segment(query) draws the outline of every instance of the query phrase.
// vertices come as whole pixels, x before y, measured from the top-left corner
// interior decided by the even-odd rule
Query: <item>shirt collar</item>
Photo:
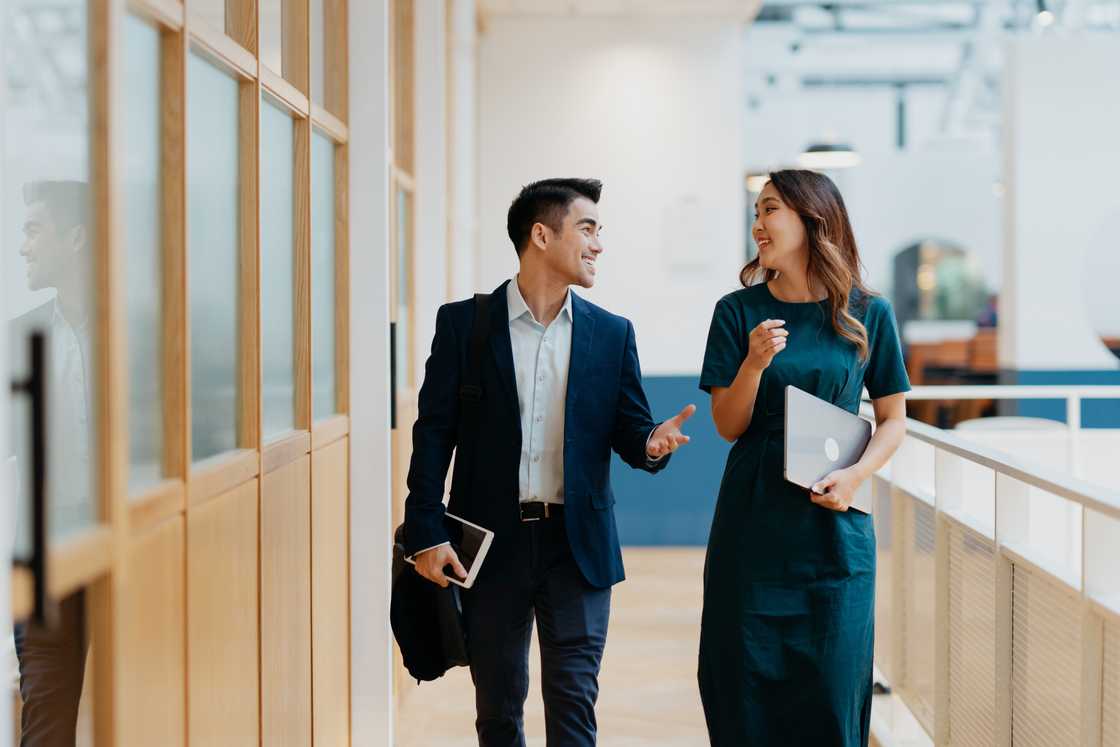
[[[526,314],[536,321],[522,295],[517,282],[519,276],[515,275],[508,284],[507,289],[508,320],[511,322]],[[570,322],[573,318],[572,309],[572,294],[570,288],[566,293],[564,303],[560,315],[566,314]]]
[[[52,301],[52,325],[58,327],[71,328],[76,332],[80,332],[84,333],[88,323],[88,316],[82,324],[76,327],[71,324],[62,313],[61,309],[61,305],[58,300],[57,295]]]

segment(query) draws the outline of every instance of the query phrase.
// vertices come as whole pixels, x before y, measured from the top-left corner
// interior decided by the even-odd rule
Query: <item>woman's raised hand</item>
[[[747,368],[760,372],[767,368],[778,353],[785,349],[789,332],[783,328],[784,320],[767,319],[762,322],[751,331],[749,338],[749,348],[748,355],[744,363]]]

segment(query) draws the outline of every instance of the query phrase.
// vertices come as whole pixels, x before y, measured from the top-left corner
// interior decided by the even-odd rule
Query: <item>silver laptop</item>
[[[872,436],[871,422],[793,386],[787,386],[785,392],[785,432],[784,473],[787,480],[808,489],[831,472],[854,465],[862,456]],[[869,481],[857,490],[851,507],[866,513],[871,513],[871,493]]]

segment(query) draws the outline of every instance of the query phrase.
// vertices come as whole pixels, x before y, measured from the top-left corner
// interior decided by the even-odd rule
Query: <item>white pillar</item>
[[[388,91],[388,33],[387,0],[363,0],[349,5],[350,105],[350,284],[351,313],[350,336],[351,364],[350,506],[351,666],[351,732],[353,745],[388,745],[393,743],[393,711],[392,641],[389,624],[391,505],[389,419],[389,366]]]
[[[476,0],[453,0],[451,23],[451,78],[448,82],[451,88],[451,109],[448,113],[451,148],[449,156],[451,196],[449,229],[449,277],[448,294],[451,299],[465,298],[477,291],[490,290],[476,286],[478,241],[477,208],[477,140],[476,133],[477,103],[476,82],[477,39]]]
[[[414,369],[419,385],[434,331],[436,314],[440,305],[448,300],[447,225],[447,156],[446,127],[447,120],[446,55],[447,44],[445,2],[420,2],[415,4],[415,175],[416,187],[414,231],[413,284],[414,294],[413,317],[415,321]]]
[[[1111,37],[1073,36],[1020,37],[1007,43],[1004,86],[1005,243],[999,325],[1000,366],[1015,370],[1116,370],[1120,363],[1102,344],[1099,334],[1120,326],[1120,307],[1114,303],[1114,282],[1120,270],[1120,249],[1116,221],[1120,219],[1120,204],[1115,181],[1120,165],[1120,48]]]

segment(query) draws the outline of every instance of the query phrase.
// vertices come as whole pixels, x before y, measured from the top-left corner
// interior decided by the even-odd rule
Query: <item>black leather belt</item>
[[[562,515],[563,508],[563,504],[540,502],[520,502],[520,520],[524,522],[537,521],[543,519],[557,518]]]

